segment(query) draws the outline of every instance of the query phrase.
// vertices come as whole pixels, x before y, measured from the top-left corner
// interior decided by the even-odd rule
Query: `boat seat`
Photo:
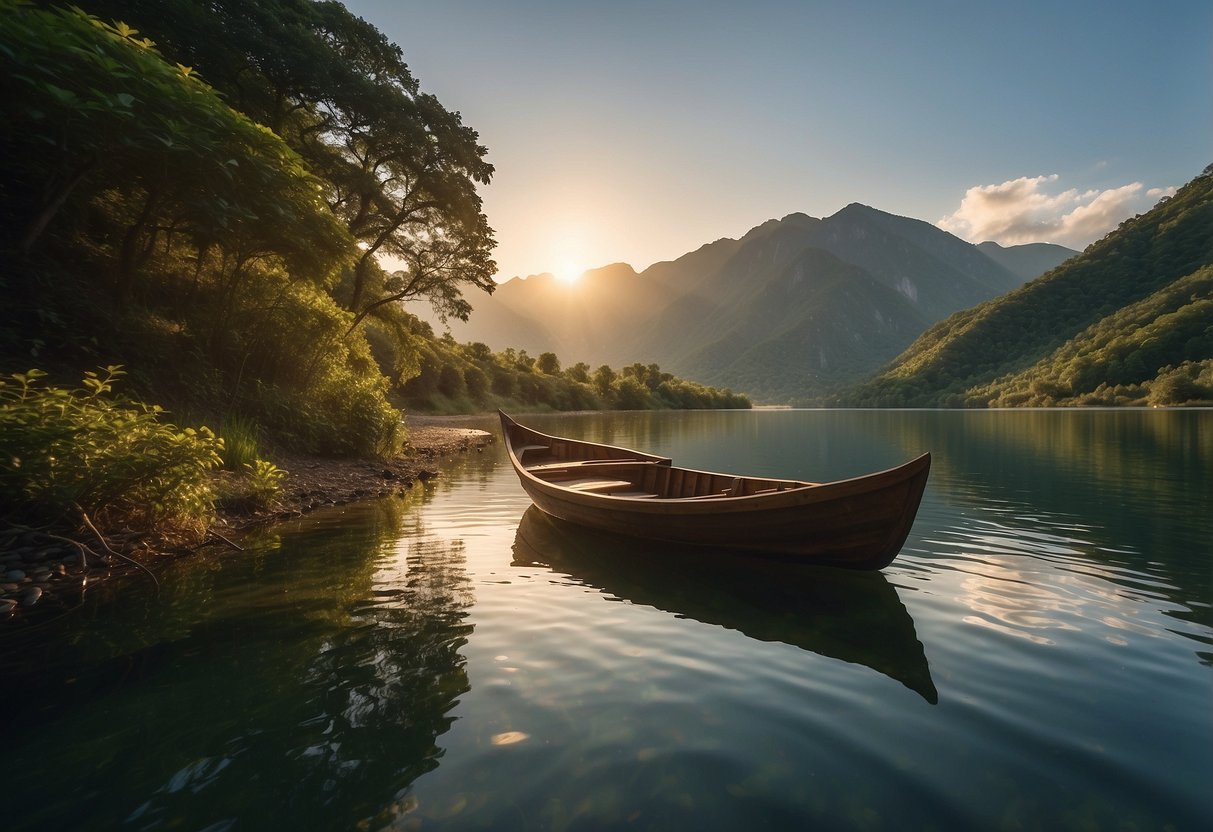
[[[651,492],[636,490],[630,490],[626,491],[612,491],[606,496],[617,497],[623,497],[637,499],[656,499],[657,495]]]
[[[550,450],[550,447],[546,445],[536,444],[530,444],[526,445],[521,445],[515,448],[514,449],[516,455],[520,460],[527,451],[538,450]]]
[[[645,460],[617,460],[589,460],[542,463],[524,466],[532,473],[549,472],[555,472],[559,470],[591,465],[595,466],[604,465],[652,465],[657,463]]]
[[[614,480],[602,478],[587,479],[552,483],[562,487],[581,492],[596,492],[626,489],[631,489],[636,486],[633,482],[625,480]]]

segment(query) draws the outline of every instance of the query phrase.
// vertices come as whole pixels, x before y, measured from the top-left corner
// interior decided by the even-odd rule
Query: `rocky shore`
[[[48,530],[15,525],[0,529],[0,620],[20,618],[25,611],[68,590],[77,594],[82,584],[113,575],[148,569],[159,554],[180,555],[209,544],[237,547],[241,533],[254,526],[297,516],[322,507],[405,492],[419,482],[438,476],[438,459],[455,453],[478,452],[494,438],[487,432],[443,424],[443,420],[422,418],[409,419],[409,444],[405,453],[391,460],[333,459],[286,454],[276,455],[274,461],[285,472],[280,493],[271,506],[250,512],[237,506],[220,506],[218,519],[201,544],[166,551],[135,535],[110,535],[103,540],[90,532],[70,537]]]

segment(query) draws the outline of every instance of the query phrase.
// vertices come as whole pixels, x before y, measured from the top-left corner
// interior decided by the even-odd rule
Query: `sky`
[[[498,280],[547,272],[571,276],[584,269],[625,261],[639,270],[796,211],[823,218],[853,202],[934,223],[970,242],[1052,242],[1080,249],[1198,175],[1213,159],[1213,3],[1206,0],[939,2],[818,1],[678,2],[493,0],[346,0],[345,5],[397,43],[419,84],[477,131],[497,172],[480,193],[497,241]]]

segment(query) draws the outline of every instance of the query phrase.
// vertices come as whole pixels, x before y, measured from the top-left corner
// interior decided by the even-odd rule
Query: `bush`
[[[135,402],[119,402],[109,398],[114,381],[124,374],[120,367],[110,365],[100,373],[86,373],[82,388],[71,390],[40,385],[45,373],[37,369],[0,378],[0,501],[11,518],[79,523],[83,511],[101,531],[130,527],[138,531],[200,532],[213,513],[213,497],[206,474],[221,463],[223,444],[209,429],[180,428],[160,421],[161,407]]]

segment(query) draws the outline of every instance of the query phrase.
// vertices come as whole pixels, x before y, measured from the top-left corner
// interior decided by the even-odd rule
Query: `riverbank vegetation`
[[[113,529],[199,530],[219,502],[267,502],[282,475],[266,457],[271,450],[329,456],[392,457],[407,443],[401,406],[479,411],[499,404],[544,408],[737,406],[741,399],[674,379],[654,368],[622,370],[596,386],[588,370],[556,371],[557,359],[459,346],[440,339],[401,307],[404,301],[428,302],[443,318],[466,318],[473,305],[464,292],[493,291],[493,239],[477,192],[494,174],[476,132],[417,84],[394,43],[338,3],[307,0],[84,0],[81,8],[0,0],[0,95],[6,104],[0,151],[0,477],[7,522],[91,523],[101,535]],[[206,474],[223,464],[241,483],[221,494],[206,484]]]
[[[744,395],[703,385],[663,372],[657,364],[634,363],[616,369],[604,364],[593,369],[583,361],[564,368],[559,357],[548,351],[532,357],[524,350],[506,349],[496,352],[480,342],[458,344],[448,335],[435,339],[424,322],[414,321],[412,325],[422,332],[416,375],[399,385],[399,397],[410,410],[435,413],[466,413],[500,408],[513,411],[544,410],[626,410],[751,408],[751,401]]]

